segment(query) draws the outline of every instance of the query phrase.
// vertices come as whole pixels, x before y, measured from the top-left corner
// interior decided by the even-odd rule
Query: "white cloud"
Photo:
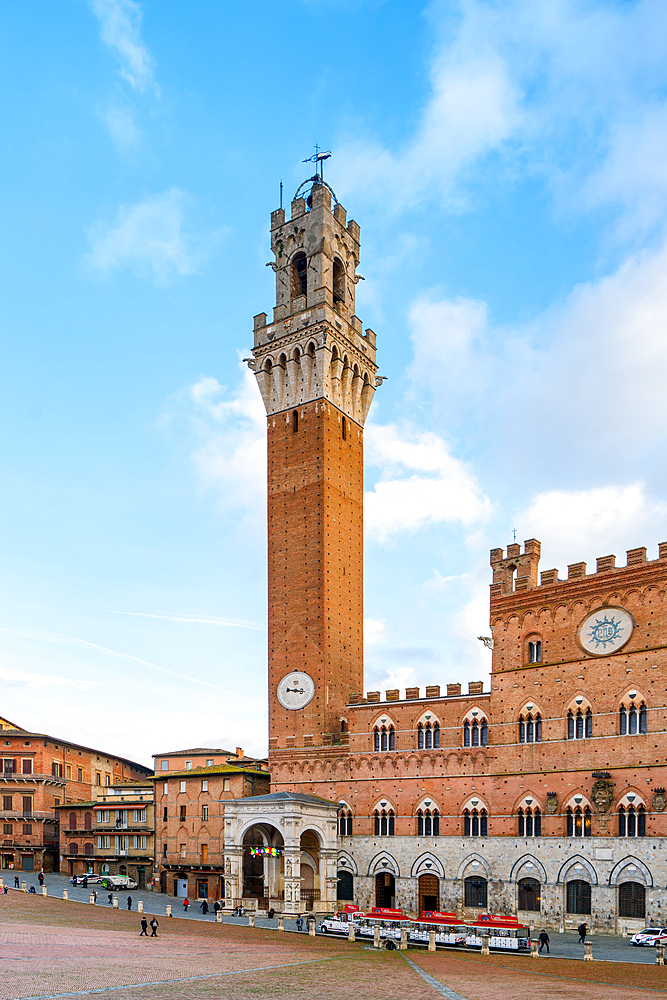
[[[188,395],[191,408],[191,421],[200,442],[193,452],[193,460],[201,480],[207,488],[215,488],[224,505],[247,511],[252,520],[265,513],[266,483],[266,415],[254,374],[243,364],[241,385],[232,393],[226,396],[224,387],[213,377],[203,376],[190,389]]]
[[[367,455],[368,463],[382,468],[382,477],[373,490],[365,494],[365,523],[367,534],[383,542],[399,532],[412,532],[427,524],[454,522],[470,525],[487,517],[491,508],[490,502],[482,493],[474,477],[461,462],[451,456],[444,441],[434,433],[424,431],[404,436],[395,425],[371,425],[366,428]]]
[[[209,250],[219,233],[203,238],[192,233],[186,228],[186,212],[190,200],[184,192],[173,188],[137,204],[120,206],[113,225],[98,224],[87,231],[91,249],[83,258],[84,264],[91,269],[106,274],[113,270],[130,269],[164,283],[175,274],[186,275],[194,273],[205,261]]]
[[[154,58],[141,39],[141,21],[143,12],[140,5],[130,0],[90,0],[90,6],[100,22],[101,36],[103,41],[113,52],[119,62],[121,76],[129,82],[132,87],[142,91],[149,88],[157,92],[154,76]]]
[[[373,619],[364,618],[364,642],[365,646],[371,646],[380,645],[386,643],[386,621]]]
[[[552,188],[561,211],[569,213],[603,203],[614,203],[627,214],[626,229],[666,219],[665,179],[659,165],[664,161],[664,68],[667,55],[667,10],[661,0],[641,0],[626,4],[589,3],[584,0],[557,0],[541,3],[512,0],[499,4],[482,0],[461,0],[457,3],[433,4],[428,11],[433,42],[428,99],[416,117],[414,132],[402,148],[390,149],[379,137],[355,135],[339,144],[335,163],[336,185],[341,191],[363,189],[366,195],[399,208],[423,198],[442,200],[452,212],[467,208],[474,198],[474,186],[483,170],[492,168],[495,184],[541,175]],[[637,155],[643,149],[650,157],[650,166]]]
[[[113,140],[122,153],[127,153],[139,143],[140,137],[140,132],[135,122],[134,116],[128,108],[114,104],[106,108],[101,115],[107,126]]]
[[[553,490],[538,494],[532,499],[527,508],[516,515],[515,520],[521,527],[522,538],[537,537],[542,543],[542,567],[558,567],[564,577],[568,563],[586,561],[590,564],[588,571],[595,572],[595,558],[612,553],[618,555],[617,565],[625,565],[624,553],[626,549],[646,545],[650,539],[661,539],[665,533],[666,503],[654,500],[647,496],[645,485],[641,481],[621,486],[617,485],[579,490]],[[648,558],[657,558],[657,551],[647,553]]]

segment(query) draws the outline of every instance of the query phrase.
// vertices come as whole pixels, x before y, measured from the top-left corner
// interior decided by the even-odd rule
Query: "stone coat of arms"
[[[592,790],[592,798],[595,805],[600,813],[604,813],[608,812],[612,804],[613,798],[613,788],[611,780],[602,778],[595,781]]]

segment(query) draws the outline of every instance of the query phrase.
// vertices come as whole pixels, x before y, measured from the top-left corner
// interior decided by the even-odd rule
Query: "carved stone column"
[[[301,851],[300,847],[284,847],[284,885],[285,889],[284,912],[289,913],[297,913],[302,912],[301,899],[301,891],[300,863]]]
[[[225,907],[234,908],[241,903],[243,887],[243,847],[226,844],[224,850],[224,872],[225,894]]]
[[[324,913],[337,909],[337,886],[338,852],[336,848],[321,848],[319,852],[320,870],[320,908]]]

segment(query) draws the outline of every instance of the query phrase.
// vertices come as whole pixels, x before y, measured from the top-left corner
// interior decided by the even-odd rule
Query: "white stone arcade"
[[[237,906],[271,908],[284,913],[331,912],[336,908],[337,884],[337,803],[304,794],[279,792],[270,794],[225,801],[224,864],[225,876],[225,908],[231,909]],[[275,848],[274,852],[257,852],[257,848]],[[251,847],[258,853],[251,854]]]

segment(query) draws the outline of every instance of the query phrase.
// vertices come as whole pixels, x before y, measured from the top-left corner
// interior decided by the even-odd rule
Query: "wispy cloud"
[[[67,687],[88,692],[97,682],[77,680],[57,675],[52,675],[5,668],[0,668],[0,680],[7,685],[22,686],[37,690],[47,687]]]
[[[130,654],[118,651],[72,636],[38,630],[29,628],[19,629],[0,626],[0,632],[32,640],[86,649],[93,651],[100,654],[143,666],[190,682],[228,693],[224,687],[193,676],[185,674],[140,658]]]
[[[186,623],[208,624],[229,627],[262,631],[265,631],[266,627],[254,622],[214,617],[195,617],[183,614],[169,614],[171,615],[126,611],[122,611],[109,609],[108,613]]]
[[[101,38],[118,60],[121,76],[130,83],[132,87],[142,91],[148,89],[158,92],[154,77],[155,60],[141,37],[141,22],[143,14],[141,6],[131,0],[90,0],[91,8],[99,20]]]
[[[106,124],[113,140],[122,153],[127,153],[139,144],[141,135],[132,112],[128,107],[123,107],[116,103],[112,103],[100,114]]]
[[[84,265],[92,271],[105,274],[115,270],[129,269],[163,283],[176,275],[185,276],[195,273],[205,262],[212,247],[221,235],[221,229],[205,235],[195,233],[187,224],[186,218],[193,200],[181,190],[173,188],[136,204],[120,206],[113,224],[99,223],[89,229],[87,235],[92,248],[83,258]]]

